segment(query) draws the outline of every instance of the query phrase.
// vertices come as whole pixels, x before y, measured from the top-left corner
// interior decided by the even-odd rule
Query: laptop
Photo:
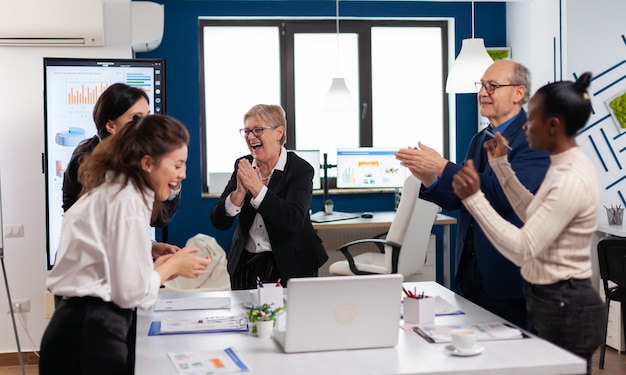
[[[403,276],[399,274],[380,275],[295,278],[289,280],[287,290],[286,331],[275,331],[273,336],[287,353],[356,349],[394,347],[398,340]]]

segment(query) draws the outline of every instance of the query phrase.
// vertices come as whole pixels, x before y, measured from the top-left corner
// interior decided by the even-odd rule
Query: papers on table
[[[165,311],[188,310],[198,310],[221,309],[229,309],[231,306],[231,301],[230,297],[204,297],[200,298],[178,298],[160,299],[155,302],[154,307],[154,311]]]
[[[221,350],[196,352],[168,353],[168,354],[179,375],[197,375],[230,373],[250,371],[250,367],[245,363],[232,347]]]
[[[436,316],[457,315],[462,315],[466,313],[456,308],[445,300],[439,296],[435,296],[435,300],[436,304],[435,311]]]
[[[244,315],[237,316],[232,316],[214,317],[199,319],[164,319],[159,322],[153,322],[150,331],[150,335],[174,334],[179,333],[206,333],[229,332],[248,332],[248,322]]]
[[[420,324],[412,329],[429,342],[438,343],[444,343],[451,342],[450,331],[461,328],[475,330],[478,335],[478,341],[502,340],[515,339],[521,339],[525,337],[519,329],[511,327],[500,322],[492,322],[494,323],[472,324],[446,325],[424,324]]]

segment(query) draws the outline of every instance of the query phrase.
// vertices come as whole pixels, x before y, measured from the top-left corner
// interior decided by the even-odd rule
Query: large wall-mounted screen
[[[46,187],[47,261],[49,270],[54,265],[60,236],[63,215],[62,202],[62,190],[63,174],[75,147],[83,141],[91,138],[97,133],[92,114],[94,105],[103,91],[110,85],[116,83],[124,83],[144,89],[150,99],[150,111],[154,114],[165,114],[165,59],[104,59],[44,58],[44,101],[45,153],[43,159]],[[161,235],[153,231],[153,238]]]

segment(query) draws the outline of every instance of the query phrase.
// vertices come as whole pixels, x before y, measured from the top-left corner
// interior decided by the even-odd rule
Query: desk
[[[232,301],[231,310],[169,312],[139,311],[138,318],[136,348],[136,375],[155,374],[176,375],[175,369],[167,356],[167,352],[196,352],[204,350],[221,350],[232,345],[253,370],[249,374],[294,375],[339,374],[343,375],[362,374],[483,374],[498,375],[585,374],[587,362],[574,355],[532,335],[528,339],[481,342],[485,349],[483,353],[474,357],[453,357],[444,352],[445,344],[431,344],[413,332],[400,329],[398,343],[395,347],[379,349],[345,350],[310,353],[286,354],[273,339],[259,339],[247,333],[200,334],[147,336],[150,323],[165,317],[186,317],[197,319],[208,316],[243,313],[242,303],[250,298],[248,291],[231,291],[158,296],[161,298],[170,298],[196,296],[230,296]],[[462,315],[436,317],[435,324],[487,323],[503,320],[434,282],[404,283],[410,289],[415,288],[430,295],[437,295],[466,313]]]
[[[378,229],[382,232],[388,229],[395,215],[395,211],[373,212],[373,217],[368,219],[359,217],[354,219],[343,220],[330,222],[318,223],[312,223],[315,230],[328,230],[367,229]],[[443,278],[444,286],[450,288],[451,279],[451,275],[453,267],[450,265],[451,241],[450,225],[457,223],[457,219],[453,217],[438,213],[434,225],[443,225]],[[336,249],[326,249],[334,251]]]

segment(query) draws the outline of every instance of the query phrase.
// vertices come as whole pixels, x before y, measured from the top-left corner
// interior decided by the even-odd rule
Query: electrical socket
[[[23,313],[30,312],[30,300],[28,299],[15,299],[17,300],[12,300],[13,306],[13,312],[16,313]],[[6,301],[6,311],[9,315],[11,312],[11,310],[9,306],[8,301]]]

